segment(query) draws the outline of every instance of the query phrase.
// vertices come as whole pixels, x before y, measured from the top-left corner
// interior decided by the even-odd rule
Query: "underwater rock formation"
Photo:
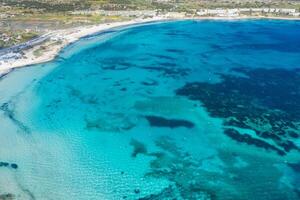
[[[229,151],[223,151],[216,155],[207,157],[197,158],[192,155],[176,144],[176,142],[169,137],[161,137],[156,140],[156,146],[162,150],[154,152],[148,151],[145,155],[154,158],[150,163],[150,171],[144,176],[168,180],[171,184],[159,192],[148,195],[140,198],[141,200],[160,199],[172,200],[175,199],[182,200],[187,199],[191,200],[208,199],[220,199],[224,200],[241,199],[253,199],[253,197],[258,200],[277,200],[286,199],[287,191],[278,188],[278,183],[282,175],[274,165],[274,160],[264,157],[260,158],[255,155],[254,156],[240,152],[238,157],[242,158],[246,165],[240,166],[236,166],[237,155]],[[212,171],[211,168],[214,167],[216,159],[222,161],[220,167],[221,171]],[[297,199],[297,193],[292,187],[289,194],[290,199]],[[204,166],[202,164],[208,161],[212,161]],[[268,172],[265,171],[267,167]]]
[[[17,169],[18,167],[19,166],[15,163],[12,163],[0,161],[0,167],[9,167],[13,169]]]
[[[178,195],[177,195],[179,192],[176,187],[175,187],[170,186],[166,188],[161,191],[160,193],[156,194],[152,194],[145,197],[140,198],[137,200],[159,200],[164,199],[166,200],[177,199]]]
[[[133,147],[132,157],[135,157],[139,154],[147,154],[147,150],[146,146],[142,143],[134,139],[131,139],[130,143],[131,147],[132,145]]]
[[[7,162],[0,162],[0,167],[5,167],[9,166],[9,163]]]
[[[16,169],[18,168],[18,165],[14,163],[11,163],[10,167],[11,165],[11,168]]]
[[[22,122],[17,119],[16,118],[14,110],[14,106],[12,102],[6,102],[8,103],[3,103],[0,107],[0,111],[2,111],[5,115],[7,117],[21,130],[26,133],[31,133],[31,130]]]
[[[15,199],[15,196],[13,194],[9,193],[5,194],[0,194],[0,200],[11,200]]]
[[[211,199],[212,195],[202,187],[198,187],[195,175],[197,167],[190,157],[189,153],[182,152],[181,148],[177,146],[168,138],[164,137],[157,139],[156,144],[157,146],[162,148],[164,150],[160,152],[147,152],[145,145],[135,140],[133,140],[129,143],[135,147],[133,155],[137,154],[142,154],[154,158],[150,164],[150,171],[144,177],[151,177],[160,178],[166,179],[170,181],[171,185],[158,193],[153,194],[143,197],[139,198],[140,200],[161,199],[179,199],[189,199],[193,200],[204,199]]]
[[[194,123],[191,122],[186,120],[174,119],[168,119],[161,117],[149,115],[144,117],[148,120],[148,121],[150,124],[150,126],[157,127],[163,127],[174,128],[183,127],[188,128],[192,128],[194,127]]]
[[[239,142],[242,142],[247,144],[256,146],[257,147],[263,148],[267,150],[272,150],[276,152],[280,155],[285,155],[285,152],[280,149],[279,149],[268,143],[258,139],[254,138],[247,134],[241,134],[237,131],[234,129],[225,129],[224,133],[231,138]]]
[[[164,64],[168,66],[151,66],[141,67],[139,68],[151,71],[156,71],[161,72],[163,76],[168,77],[176,78],[177,77],[187,76],[190,72],[191,70],[187,68],[178,67],[170,66],[170,64]]]
[[[242,75],[220,74],[222,82],[216,83],[198,82],[188,83],[180,89],[176,90],[176,94],[180,96],[185,96],[192,100],[197,100],[203,103],[204,106],[213,117],[224,118],[224,126],[231,126],[253,130],[261,141],[255,141],[261,144],[266,140],[274,141],[275,145],[269,145],[268,149],[271,149],[282,155],[294,150],[300,151],[300,148],[293,142],[291,138],[298,138],[300,135],[300,106],[299,102],[300,96],[300,75],[298,70],[274,69],[264,69],[262,68],[256,69],[237,68],[232,71]],[[258,145],[264,149],[266,145]],[[245,142],[245,140],[241,140],[238,142]],[[239,137],[230,137],[236,139]]]

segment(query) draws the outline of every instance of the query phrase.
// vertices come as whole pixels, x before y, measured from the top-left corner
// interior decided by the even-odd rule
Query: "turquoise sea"
[[[177,21],[118,28],[83,38],[67,47],[52,62],[17,69],[0,79],[0,199],[75,200],[197,200],[205,199],[222,200],[300,200],[300,21],[262,20],[203,21],[199,21]]]

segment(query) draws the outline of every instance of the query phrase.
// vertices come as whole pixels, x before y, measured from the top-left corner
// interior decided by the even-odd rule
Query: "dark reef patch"
[[[134,139],[131,139],[130,144],[132,147],[133,145],[133,150],[132,157],[136,157],[139,154],[147,154],[147,150],[146,146],[142,143]]]
[[[204,180],[198,175],[199,169],[199,163],[190,157],[192,156],[185,152],[173,142],[170,138],[166,137],[162,137],[155,141],[155,145],[163,151],[155,152],[150,152],[146,155],[153,157],[153,159],[150,164],[150,171],[144,177],[152,177],[161,179],[165,179],[169,181],[170,185],[161,191],[157,193],[155,193],[139,198],[140,200],[161,199],[188,199],[192,200],[205,199],[210,199],[215,197],[214,191],[211,190],[207,187],[201,187],[208,184],[207,183],[208,180]]]
[[[7,162],[0,162],[0,167],[5,167],[9,166],[9,163]]]
[[[166,49],[167,52],[179,54],[183,54],[185,51],[181,49]]]
[[[300,50],[300,45],[295,43],[293,44],[286,45],[286,43],[284,43],[280,42],[280,43],[260,44],[262,43],[256,44],[250,44],[234,45],[227,48],[230,49],[236,49],[241,50],[239,49],[252,50],[270,50],[282,52],[299,52]]]
[[[163,76],[176,78],[177,77],[187,76],[189,74],[190,70],[191,69],[178,67],[162,66],[150,66],[148,67],[139,67],[142,69],[148,70],[152,72],[153,71],[163,72],[162,73]]]
[[[14,108],[14,104],[11,102],[6,102],[8,103],[3,103],[0,107],[0,111],[3,111],[4,115],[10,119],[16,126],[24,132],[27,133],[31,133],[31,130],[22,122],[17,119],[15,115]]]
[[[152,116],[148,115],[150,116],[145,116],[146,120],[147,119],[150,124],[150,126],[157,127],[162,127],[175,128],[182,127],[189,128],[193,128],[195,126],[194,123],[191,122],[187,120],[173,119],[168,119],[161,117],[156,116]]]
[[[10,193],[6,193],[8,194],[0,194],[0,200],[11,200],[15,199],[15,195],[14,195]]]
[[[82,102],[86,104],[92,105],[96,105],[99,104],[98,99],[95,95],[91,94],[92,95],[86,95],[82,93],[83,92],[71,86],[67,86],[70,91],[69,92],[70,96],[72,96],[79,99]],[[59,102],[55,102],[53,103],[56,104],[58,103],[62,100],[59,100]]]
[[[156,194],[151,194],[147,196],[137,199],[139,200],[153,200],[170,199],[177,199],[175,198],[176,196],[176,189],[178,188],[170,186],[164,189],[160,192]],[[170,198],[171,197],[173,198]]]
[[[11,165],[11,168],[16,169],[18,168],[18,165],[14,163],[11,163],[10,167]]]
[[[11,163],[0,161],[0,167],[9,167],[13,169],[17,169],[18,167],[18,165],[14,163]]]
[[[123,64],[118,64],[120,65],[106,66],[102,66],[100,67],[104,70],[126,70],[130,68],[130,66]]]
[[[236,160],[236,155],[230,150],[221,151],[220,154],[204,157],[196,157],[188,153],[184,147],[178,146],[176,142],[169,137],[160,137],[155,141],[155,145],[161,150],[154,152],[148,152],[147,155],[153,158],[150,164],[150,171],[144,176],[168,180],[170,184],[159,192],[139,198],[143,200],[157,199],[187,199],[191,200],[208,199],[220,199],[224,200],[241,199],[272,200],[277,200],[286,199],[286,194],[284,190],[278,189],[278,182],[282,175],[274,165],[273,161],[267,158],[259,158],[257,155],[253,156],[239,152],[239,156],[248,164],[240,168],[235,166]],[[291,199],[295,199],[296,193],[291,188]],[[210,170],[218,165],[219,171]],[[221,160],[220,164],[214,164],[214,160]]]
[[[288,166],[292,168],[295,172],[299,172],[300,174],[300,162],[298,163],[288,163]]]
[[[285,155],[286,153],[280,149],[277,148],[262,140],[261,140],[254,138],[247,134],[241,134],[237,131],[234,129],[225,129],[224,133],[231,138],[239,142],[242,142],[247,144],[256,146],[257,147],[263,148],[267,150],[273,150],[279,154],[280,155]]]
[[[101,69],[106,70],[124,70],[128,69],[132,67],[137,67],[132,62],[128,62],[126,58],[118,57],[113,57],[115,58],[105,59],[99,59],[95,62],[100,65]]]
[[[148,55],[156,58],[168,60],[174,60],[174,57],[161,54],[157,54],[149,53],[150,54],[146,54]]]
[[[282,155],[292,150],[296,150],[300,151],[299,147],[293,143],[292,138],[297,138],[300,134],[300,75],[297,70],[275,69],[265,69],[261,68],[254,69],[237,68],[233,70],[244,76],[238,76],[227,74],[219,74],[223,81],[219,83],[214,83],[198,82],[188,83],[184,86],[176,91],[176,95],[189,97],[189,99],[201,101],[208,111],[214,117],[225,118],[224,125],[253,130],[261,140],[256,141],[256,145],[266,149],[264,140],[272,140],[276,145],[268,145],[267,149],[273,150]],[[249,143],[249,141],[254,142],[253,138],[243,138],[242,134],[235,132],[233,137],[231,133],[231,138],[241,142]]]

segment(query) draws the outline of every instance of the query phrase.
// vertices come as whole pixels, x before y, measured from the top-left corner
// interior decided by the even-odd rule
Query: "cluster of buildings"
[[[300,11],[299,13],[296,9],[278,8],[237,8],[235,9],[204,9],[198,10],[196,14],[199,16],[208,16],[227,17],[237,17],[243,15],[265,15],[267,14],[292,16],[293,17],[299,17],[300,15]]]
[[[143,17],[141,16],[148,17],[152,17],[157,15],[157,11],[155,10],[115,10],[111,11],[107,10],[95,10],[91,11],[89,10],[87,11],[75,11],[71,12],[71,14],[90,15],[97,15],[110,16],[114,16],[131,17]]]
[[[192,16],[219,17],[230,17],[249,16],[274,15],[292,17],[300,17],[300,12],[295,9],[281,8],[240,8],[228,9],[220,8],[218,9],[203,9],[197,10],[194,14],[182,12],[164,12],[156,10],[135,10],[130,11],[126,10],[117,10],[113,11],[103,10],[99,10],[75,11],[70,14],[78,14],[85,15],[89,14],[96,15],[111,16],[134,17],[153,17],[161,15],[172,18],[178,18],[187,16],[194,17]]]

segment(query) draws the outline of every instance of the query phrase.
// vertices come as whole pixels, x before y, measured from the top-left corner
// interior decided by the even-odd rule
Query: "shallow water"
[[[298,101],[300,97],[300,23],[295,21],[250,20],[246,21],[184,21],[153,24],[110,31],[85,38],[65,48],[56,60],[48,63],[16,70],[0,80],[0,135],[0,162],[4,162],[0,168],[0,195],[11,195],[16,199],[254,199],[300,199],[300,105]]]

